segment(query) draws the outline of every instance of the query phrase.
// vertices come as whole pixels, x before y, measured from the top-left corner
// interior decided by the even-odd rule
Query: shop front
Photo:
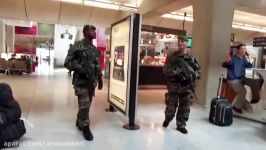
[[[163,66],[166,60],[167,55],[168,55],[177,48],[177,45],[178,35],[186,35],[186,31],[182,30],[172,29],[152,26],[144,25],[142,25],[141,33],[140,48],[140,54],[139,77],[139,87],[142,88],[164,88],[166,83],[166,78],[163,73]]]

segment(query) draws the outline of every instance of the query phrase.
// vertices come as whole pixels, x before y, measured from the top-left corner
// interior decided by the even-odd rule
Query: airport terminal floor
[[[209,109],[201,106],[193,105],[187,127],[189,133],[185,135],[175,130],[175,121],[173,120],[167,129],[162,127],[162,123],[164,119],[164,111],[165,107],[164,100],[164,96],[165,90],[138,90],[138,95],[137,122],[141,128],[134,131],[126,130],[122,127],[127,120],[120,112],[110,113],[104,111],[108,107],[107,96],[107,81],[102,91],[96,91],[96,96],[93,101],[90,114],[91,122],[91,129],[94,136],[94,140],[90,142],[84,140],[82,134],[75,126],[77,107],[77,99],[74,94],[71,82],[71,77],[67,75],[67,69],[54,69],[45,68],[48,70],[42,72],[37,70],[35,74],[29,75],[8,75],[0,74],[0,82],[4,82],[10,84],[13,90],[14,96],[21,106],[22,110],[22,116],[26,121],[26,126],[27,132],[21,140],[22,144],[18,147],[10,149],[25,150],[36,150],[43,149],[48,150],[52,149],[77,150],[155,150],[249,150],[265,150],[266,146],[266,126],[262,124],[235,118],[232,126],[226,127],[221,127],[213,125],[208,122]]]

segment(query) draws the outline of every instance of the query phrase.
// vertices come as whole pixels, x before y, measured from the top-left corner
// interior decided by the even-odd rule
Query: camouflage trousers
[[[78,103],[79,109],[77,115],[77,121],[78,125],[82,127],[83,126],[89,126],[90,122],[89,116],[89,112],[93,96],[94,96],[94,89],[96,88],[88,88],[74,87],[76,97],[77,95],[78,97]]]
[[[187,122],[189,118],[191,101],[191,95],[189,91],[185,92],[181,94],[175,91],[178,89],[172,88],[168,86],[168,93],[165,94],[165,102],[166,106],[165,113],[165,121],[168,122],[172,121],[172,120],[175,116],[175,112],[176,114],[176,123],[177,127],[185,127]]]

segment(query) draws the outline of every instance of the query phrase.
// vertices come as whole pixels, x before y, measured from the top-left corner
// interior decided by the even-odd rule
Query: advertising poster
[[[129,74],[130,52],[131,52],[130,48],[130,35],[131,17],[128,17],[111,26],[111,51],[110,72],[109,93],[108,98],[109,96],[109,102],[110,102],[123,112],[126,113],[128,103],[129,89]]]

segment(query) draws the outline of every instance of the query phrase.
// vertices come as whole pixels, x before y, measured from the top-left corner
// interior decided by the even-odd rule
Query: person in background
[[[69,54],[70,50],[72,50],[73,44],[69,44],[69,48],[68,52]],[[68,70],[68,75],[71,76],[73,71],[74,70]]]
[[[68,72],[69,77],[70,76],[72,75],[72,71],[70,69]]]
[[[32,65],[31,67],[32,62],[31,58],[27,55],[26,54],[26,59],[25,63],[27,67],[27,71],[26,71],[29,75],[31,73],[31,69]]]
[[[228,82],[232,87],[236,93],[236,96],[233,103],[233,110],[239,113],[243,113],[242,108],[243,110],[244,103],[246,99],[246,90],[243,84],[243,80],[245,76],[245,69],[247,68],[251,68],[252,66],[252,64],[248,61],[249,59],[247,55],[246,54],[246,45],[244,44],[239,44],[237,47],[237,52],[231,56],[230,55],[226,56],[225,60],[226,61],[222,63],[223,68],[227,68],[227,80]]]
[[[16,54],[14,54],[16,53],[12,54],[10,59],[7,60],[15,60],[16,58]]]

